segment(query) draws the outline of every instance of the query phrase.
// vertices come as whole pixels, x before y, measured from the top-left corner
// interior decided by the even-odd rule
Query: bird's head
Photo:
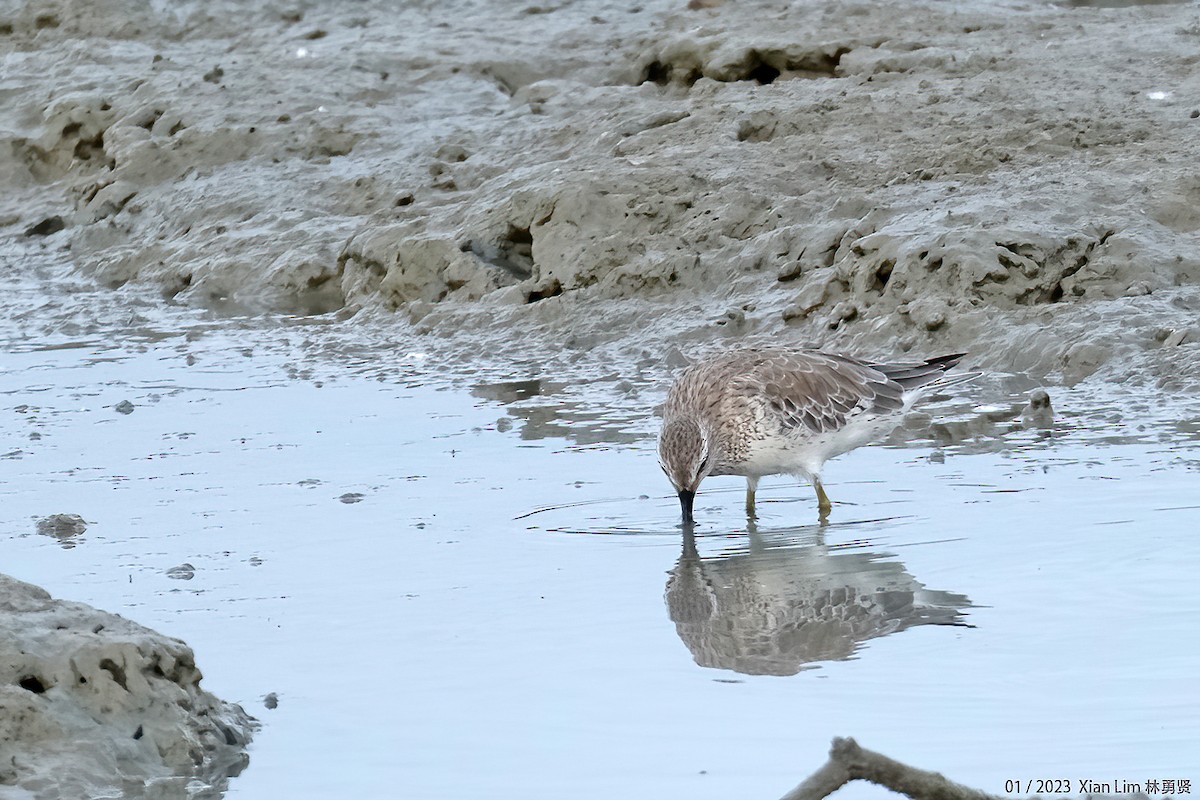
[[[659,440],[660,465],[680,497],[684,524],[693,524],[692,507],[696,491],[702,480],[711,472],[716,460],[707,433],[695,419],[684,417],[671,419],[665,422]]]

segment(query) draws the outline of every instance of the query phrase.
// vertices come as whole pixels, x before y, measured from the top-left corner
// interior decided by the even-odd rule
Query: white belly
[[[893,429],[902,417],[897,414],[884,416],[862,415],[850,420],[846,426],[835,431],[818,433],[803,429],[796,429],[777,435],[756,439],[751,443],[747,458],[730,471],[734,474],[756,477],[777,474],[793,474],[810,480],[818,475],[827,460],[885,436]]]

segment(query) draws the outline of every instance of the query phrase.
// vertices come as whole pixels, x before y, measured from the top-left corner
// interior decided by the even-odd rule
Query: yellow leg
[[[819,516],[820,520],[825,520],[829,515],[831,511],[831,503],[827,495],[819,478],[814,476],[813,481],[818,500]]]
[[[756,518],[756,491],[758,479],[749,477],[747,479],[746,508],[746,513],[748,518],[752,520]]]

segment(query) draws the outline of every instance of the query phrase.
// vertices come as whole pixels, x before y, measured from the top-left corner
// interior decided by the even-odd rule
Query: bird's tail
[[[972,380],[982,373],[974,372],[947,375],[947,371],[954,367],[965,357],[966,353],[956,353],[937,357],[918,362],[879,364],[870,365],[898,384],[907,392],[923,389],[941,388]]]

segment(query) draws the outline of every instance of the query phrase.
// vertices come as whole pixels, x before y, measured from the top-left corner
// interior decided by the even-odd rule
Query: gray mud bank
[[[595,0],[546,5],[485,3],[187,3],[158,8],[111,0],[96,8],[37,1],[0,12],[4,64],[0,172],[7,189],[0,216],[7,233],[67,249],[80,271],[112,287],[153,285],[176,302],[240,309],[353,313],[435,334],[454,349],[480,344],[496,357],[552,342],[619,366],[635,353],[757,336],[873,353],[968,349],[974,365],[1070,383],[1092,377],[1195,389],[1200,381],[1200,174],[1200,75],[1194,70],[1200,15],[1192,4],[1097,8],[1031,3],[618,3]]]
[[[80,603],[55,600],[42,589],[0,574],[0,797],[34,800],[76,797],[127,797],[189,798],[220,797],[228,782],[248,763],[245,748],[253,732],[254,721],[237,705],[225,703],[199,688],[201,676],[191,650],[183,642],[162,635],[127,620]]]

